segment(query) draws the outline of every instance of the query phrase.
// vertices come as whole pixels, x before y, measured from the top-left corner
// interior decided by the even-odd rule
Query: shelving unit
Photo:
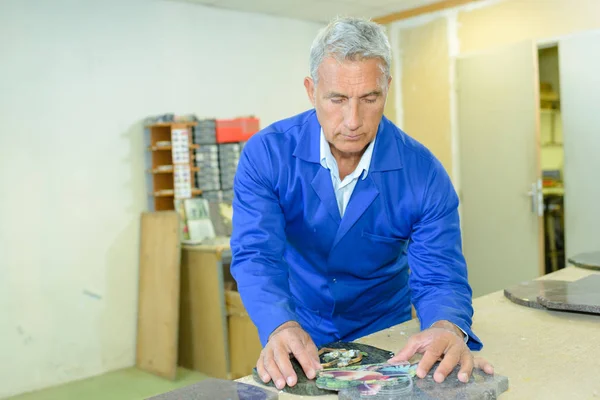
[[[149,150],[154,151],[168,150],[172,150],[172,146],[170,145],[157,145],[149,147]],[[191,149],[198,149],[200,146],[196,144],[190,144],[189,147]]]
[[[150,211],[181,210],[181,200],[200,196],[211,202],[230,202],[233,196],[232,185],[241,150],[248,138],[259,130],[259,120],[251,116],[228,120],[210,119],[187,121],[149,123],[145,126],[146,172]]]
[[[158,167],[158,168],[153,169],[149,169],[148,172],[155,174],[171,174],[174,172],[174,168],[172,164],[168,166],[164,166],[165,168]],[[196,172],[197,172],[201,169],[198,167],[191,167],[191,171]]]
[[[197,186],[195,174],[200,169],[194,165],[194,151],[201,146],[193,143],[193,128],[198,123],[194,122],[163,122],[146,125],[145,145],[147,150],[146,164],[147,180],[147,186],[150,191],[149,195],[150,211],[174,210],[176,200],[200,196],[202,192]]]

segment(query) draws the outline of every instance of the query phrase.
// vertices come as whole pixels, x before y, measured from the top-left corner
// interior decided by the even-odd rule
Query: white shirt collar
[[[331,152],[330,146],[326,139],[321,127],[320,136],[320,162],[323,167],[332,171],[339,180],[339,172],[337,163]],[[368,174],[376,138],[372,140],[363,154],[356,168],[347,178],[354,179],[362,174],[362,179],[364,180]]]

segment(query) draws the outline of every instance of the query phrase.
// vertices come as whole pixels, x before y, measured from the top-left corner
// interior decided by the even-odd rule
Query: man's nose
[[[347,127],[350,131],[354,131],[358,129],[362,126],[362,119],[360,115],[359,102],[353,99],[348,102],[348,107],[346,116],[345,121],[346,129]]]

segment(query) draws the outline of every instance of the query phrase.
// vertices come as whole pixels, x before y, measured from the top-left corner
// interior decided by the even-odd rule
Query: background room
[[[469,268],[469,280],[476,298],[571,267],[574,258],[600,251],[600,181],[593,172],[600,171],[600,114],[596,110],[600,97],[600,3],[596,0],[271,0],[51,0],[5,0],[0,2],[0,182],[4,191],[0,201],[0,359],[0,399],[144,399],[212,377],[235,380],[251,374],[261,348],[256,331],[245,310],[228,269],[233,174],[245,141],[260,128],[311,108],[302,81],[308,73],[309,50],[316,33],[338,14],[371,18],[385,26],[393,50],[392,83],[384,114],[405,132],[427,146],[441,161],[459,194],[464,251]]]

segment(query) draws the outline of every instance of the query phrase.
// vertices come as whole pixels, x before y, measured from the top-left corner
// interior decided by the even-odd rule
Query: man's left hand
[[[463,332],[453,324],[447,321],[441,321],[435,323],[432,327],[412,336],[404,348],[388,361],[391,363],[407,361],[417,353],[422,353],[423,357],[417,366],[417,376],[422,379],[427,375],[435,363],[442,359],[434,375],[434,380],[439,383],[443,382],[452,371],[456,365],[460,364],[458,379],[465,383],[469,381],[474,366],[483,370],[488,374],[494,374],[493,366],[480,357],[476,361],[465,342]]]

